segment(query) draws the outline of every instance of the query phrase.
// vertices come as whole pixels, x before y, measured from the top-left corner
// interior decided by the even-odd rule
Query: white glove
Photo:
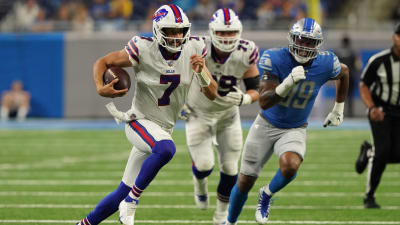
[[[277,86],[275,90],[275,93],[280,96],[284,98],[285,97],[288,95],[292,87],[300,81],[306,79],[305,72],[303,66],[297,66],[293,68],[291,72],[282,82],[282,83]]]
[[[181,111],[181,112],[178,117],[180,119],[186,121],[188,121],[191,116],[196,116],[194,112],[191,107],[186,104],[185,103]]]
[[[118,124],[121,122],[129,122],[135,119],[135,117],[133,114],[125,113],[127,112],[122,112],[117,109],[116,108],[113,102],[109,102],[111,103],[106,104],[106,107],[110,113],[114,118],[117,124]]]
[[[343,121],[344,102],[341,103],[335,102],[334,108],[333,108],[332,112],[329,113],[324,122],[323,127],[332,126],[336,126],[340,125]]]
[[[240,89],[235,86],[232,87],[237,91],[232,91],[227,94],[227,95],[223,97],[225,101],[233,104],[238,106],[251,104],[252,103],[252,99],[250,95],[248,94],[243,93]]]

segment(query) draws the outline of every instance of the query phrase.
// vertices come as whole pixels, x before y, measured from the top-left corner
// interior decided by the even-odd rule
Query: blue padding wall
[[[32,97],[31,102],[31,109],[28,115],[35,117],[63,117],[64,113],[63,104],[64,82],[64,38],[63,34],[0,34],[0,92],[9,89],[12,81],[17,79],[22,81],[26,90],[30,92]]]

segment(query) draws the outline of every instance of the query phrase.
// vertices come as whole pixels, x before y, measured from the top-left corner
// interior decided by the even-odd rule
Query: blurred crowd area
[[[213,12],[220,8],[232,8],[238,13],[240,18],[244,21],[245,29],[272,28],[278,22],[287,24],[292,21],[307,16],[310,7],[306,4],[311,0],[188,0],[94,0],[0,0],[0,31],[5,32],[35,32],[58,31],[70,31],[85,32],[102,31],[137,30],[147,32],[151,31],[152,22],[151,19],[152,15],[157,8],[164,4],[169,4],[173,3],[179,5],[187,14],[192,23],[198,29],[203,29],[207,27],[210,18]],[[341,8],[350,0],[320,0],[321,18],[335,18],[340,14]]]

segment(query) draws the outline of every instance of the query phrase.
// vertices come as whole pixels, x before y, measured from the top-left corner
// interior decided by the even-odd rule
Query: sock
[[[2,121],[7,121],[9,116],[9,109],[6,107],[1,107],[0,117]]]
[[[219,184],[217,189],[218,199],[224,202],[229,202],[229,197],[231,193],[231,191],[237,180],[237,175],[231,176],[226,174],[222,172],[220,172],[220,179]]]
[[[202,179],[207,177],[212,173],[213,169],[213,167],[211,170],[203,171],[199,171],[194,164],[193,162],[192,167],[192,171],[194,175],[197,179]]]
[[[271,195],[267,192],[266,193],[271,196],[275,193],[282,189],[283,188],[289,183],[293,180],[294,180],[297,174],[297,173],[293,176],[290,178],[285,178],[282,174],[280,169],[279,168],[275,175],[271,181],[268,186],[268,188],[270,191]]]
[[[137,203],[141,195],[142,192],[144,192],[135,186],[137,185],[133,185],[133,186],[127,197],[126,196],[125,201],[130,202],[136,201],[136,203]]]
[[[22,121],[25,120],[26,116],[28,112],[28,107],[20,107],[17,113],[17,119],[18,121]]]
[[[96,208],[91,212],[90,212],[88,216],[81,221],[81,224],[87,224],[96,225],[98,224],[117,211],[120,203],[128,194],[131,189],[131,188],[122,182],[121,182],[119,186],[116,190],[112,192],[97,204]]]
[[[228,212],[229,212],[228,217],[228,221],[231,223],[235,223],[237,220],[248,197],[248,193],[242,193],[238,188],[236,183],[232,189],[229,201],[230,201]]]
[[[145,190],[147,187],[155,177],[161,168],[171,160],[176,151],[174,143],[170,140],[160,140],[162,141],[157,141],[152,150],[153,153],[144,161],[137,177],[135,181],[135,186],[141,191]]]

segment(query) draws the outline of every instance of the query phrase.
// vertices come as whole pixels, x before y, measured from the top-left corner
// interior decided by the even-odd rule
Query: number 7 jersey
[[[267,119],[270,123],[279,128],[294,128],[306,125],[317,95],[322,85],[339,74],[341,69],[340,63],[335,54],[329,51],[323,51],[318,53],[317,57],[313,59],[312,63],[309,65],[304,67],[306,79],[301,81],[293,87],[287,97],[283,99],[279,103],[268,109],[261,111],[263,117]],[[259,61],[259,67],[264,70],[263,74],[278,76],[280,83],[290,74],[293,68],[299,65],[294,59],[287,48],[265,50]],[[265,75],[262,80],[266,79]]]
[[[207,52],[204,41],[200,39],[190,40],[186,43],[182,51],[175,54],[172,58],[168,58],[164,49],[159,46],[157,42],[150,37],[141,37],[135,36],[125,45],[125,50],[128,54],[135,73],[136,85],[130,113],[134,113],[139,118],[144,118],[153,121],[165,129],[171,131],[186,100],[189,89],[196,79],[190,65],[190,57],[195,54],[205,56]]]

